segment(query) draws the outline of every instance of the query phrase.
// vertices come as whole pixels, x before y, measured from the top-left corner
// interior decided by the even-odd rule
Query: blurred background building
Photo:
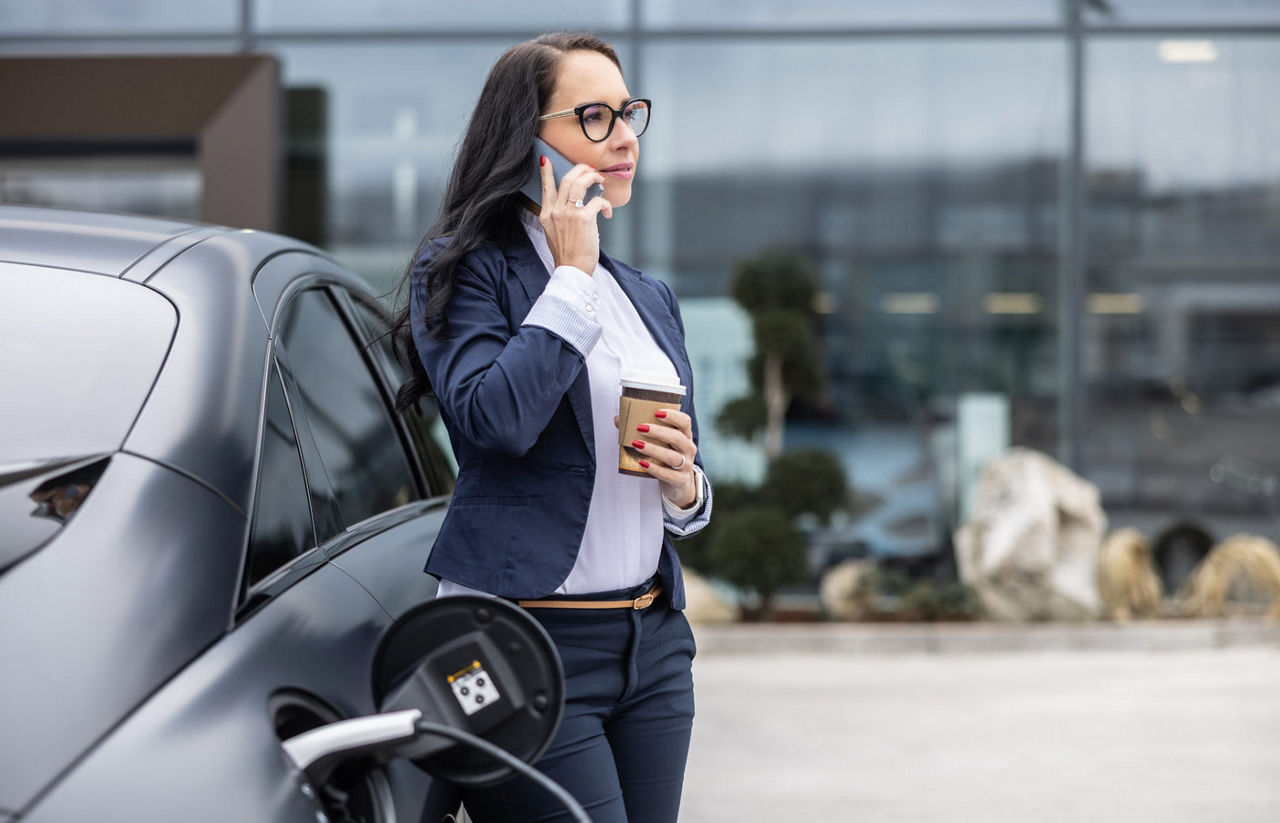
[[[828,379],[820,398],[791,407],[787,446],[819,446],[839,453],[861,504],[835,522],[829,544],[879,555],[928,553],[946,545],[978,466],[1009,445],[1051,453],[1099,486],[1112,526],[1135,525],[1150,534],[1191,522],[1217,535],[1246,530],[1276,535],[1274,473],[1280,465],[1280,23],[1276,0],[581,0],[363,0],[7,0],[0,14],[0,200],[162,214],[280,230],[324,247],[389,290],[437,211],[450,162],[487,70],[505,47],[548,29],[588,29],[618,46],[632,93],[655,101],[633,203],[605,227],[607,249],[675,286],[689,327],[708,464],[716,477],[757,480],[765,463],[759,446],[718,435],[712,424],[718,406],[746,390],[752,326],[726,293],[737,263],[770,251],[797,252],[812,261],[820,275],[821,354]],[[276,170],[237,176],[208,157],[229,153]],[[194,105],[178,124],[156,113]],[[263,73],[276,80],[276,96],[260,94]]]

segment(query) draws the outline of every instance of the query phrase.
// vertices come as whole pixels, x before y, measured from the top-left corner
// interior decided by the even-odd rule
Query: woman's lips
[[[616,179],[622,179],[627,180],[632,179],[634,172],[634,168],[633,164],[619,164],[614,166],[598,170],[602,175]]]

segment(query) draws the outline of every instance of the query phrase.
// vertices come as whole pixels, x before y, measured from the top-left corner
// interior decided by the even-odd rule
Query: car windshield
[[[24,463],[117,451],[139,412],[166,356],[177,322],[176,310],[168,300],[145,286],[101,275],[0,263],[0,422],[0,475],[22,469]]]

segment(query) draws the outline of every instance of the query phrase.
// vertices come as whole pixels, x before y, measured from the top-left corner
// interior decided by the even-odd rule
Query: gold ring
[[[579,208],[583,208],[585,204],[582,199],[576,199],[578,200],[571,201],[573,205]]]

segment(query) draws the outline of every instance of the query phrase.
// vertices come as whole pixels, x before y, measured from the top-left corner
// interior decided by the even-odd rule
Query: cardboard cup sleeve
[[[633,440],[645,438],[635,429],[638,424],[665,425],[662,420],[653,416],[658,409],[681,409],[684,387],[678,387],[662,390],[629,386],[624,381],[619,410],[619,453],[618,472],[625,474],[646,477],[650,476],[646,470],[639,465],[639,460],[644,458],[643,453],[629,446]]]

